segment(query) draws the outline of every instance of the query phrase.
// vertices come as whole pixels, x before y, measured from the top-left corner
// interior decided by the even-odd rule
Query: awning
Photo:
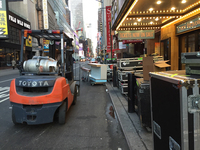
[[[112,21],[113,21],[112,30],[123,31],[147,30],[155,30],[159,31],[162,28],[176,20],[180,20],[184,19],[181,17],[188,17],[194,13],[198,13],[200,5],[199,1],[197,0],[191,0],[185,1],[182,0],[182,2],[178,1],[159,1],[155,2],[154,0],[130,0],[125,3],[121,4],[119,4],[120,9],[117,11],[114,9],[112,9],[112,13],[114,17]],[[117,5],[116,1],[114,3]]]

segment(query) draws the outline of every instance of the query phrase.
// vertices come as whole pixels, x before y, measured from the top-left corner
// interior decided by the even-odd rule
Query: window
[[[200,31],[193,31],[195,32],[191,32],[180,36],[179,41],[179,47],[180,45],[179,50],[179,69],[185,69],[185,65],[181,63],[181,53],[185,53],[190,52],[200,51]]]
[[[188,52],[195,52],[195,34],[191,34],[189,35],[188,36]]]
[[[20,44],[20,40],[18,39],[20,38],[19,35],[19,29],[15,28],[16,27],[9,26],[9,42],[11,43]]]

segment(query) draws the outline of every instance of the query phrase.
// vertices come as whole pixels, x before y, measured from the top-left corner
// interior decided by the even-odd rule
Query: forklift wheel
[[[15,116],[13,110],[12,111],[12,121],[15,125],[19,124],[16,122]]]
[[[77,100],[77,95],[79,91],[78,90],[78,86],[75,86],[74,95],[74,96],[73,100],[72,105],[75,105]]]
[[[65,100],[61,106],[60,105],[58,116],[58,120],[59,124],[65,124],[66,120],[66,110],[67,112],[66,108],[66,104]]]

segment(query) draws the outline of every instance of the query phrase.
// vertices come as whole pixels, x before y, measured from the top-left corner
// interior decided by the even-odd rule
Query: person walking
[[[16,62],[13,58],[12,63],[13,71],[15,68]]]

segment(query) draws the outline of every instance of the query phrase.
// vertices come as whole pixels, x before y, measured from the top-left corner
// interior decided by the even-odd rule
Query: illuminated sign
[[[44,45],[43,49],[49,49],[49,40],[47,40],[43,39],[43,45]]]
[[[32,47],[32,37],[30,36],[29,35],[27,40],[26,38],[26,46],[31,47]]]
[[[200,27],[200,17],[198,17],[194,19],[181,24],[176,27],[176,32],[177,34],[187,31]]]
[[[0,0],[0,39],[8,39],[8,26],[7,13],[7,9],[6,11],[7,6],[5,5],[7,5],[6,0]]]
[[[119,40],[123,40],[136,39],[153,39],[155,38],[155,34],[154,30],[138,30],[136,31],[120,31],[118,32],[118,36]]]
[[[9,21],[10,21],[16,24],[26,28],[29,29],[31,29],[31,27],[30,23],[27,23],[22,20],[19,18],[12,16],[14,15],[9,14],[8,17]]]
[[[48,0],[43,0],[43,19],[44,29],[49,29],[48,15],[47,1]]]
[[[106,6],[106,22],[107,36],[107,49],[110,49],[111,47],[112,39],[109,39],[113,37],[110,35],[110,29],[111,15],[111,6]]]

